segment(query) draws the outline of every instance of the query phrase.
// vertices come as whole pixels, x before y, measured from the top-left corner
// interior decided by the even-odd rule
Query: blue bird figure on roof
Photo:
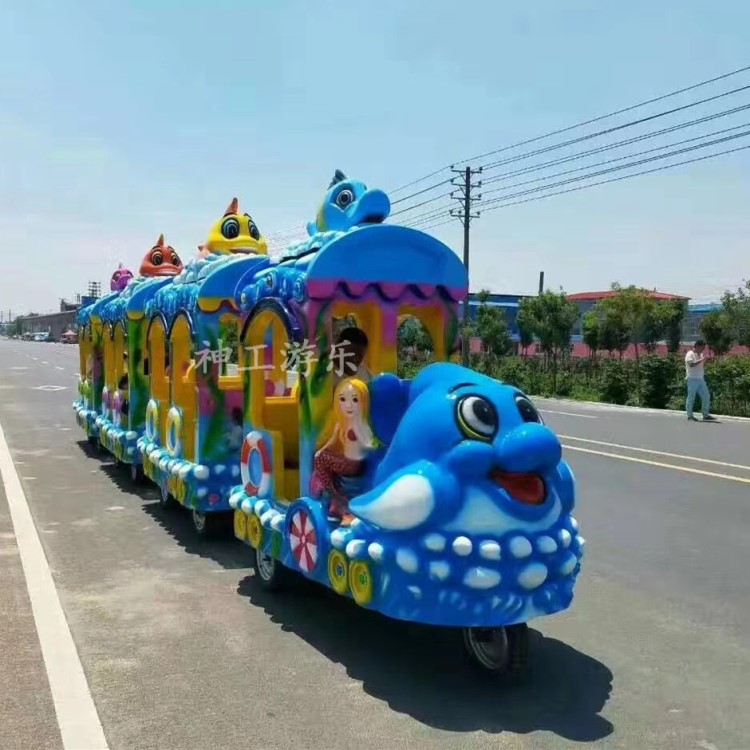
[[[362,182],[348,179],[340,169],[336,171],[314,221],[307,224],[307,231],[310,236],[320,233],[335,231],[344,232],[354,227],[382,223],[390,213],[390,201],[386,193],[379,189],[369,188]]]

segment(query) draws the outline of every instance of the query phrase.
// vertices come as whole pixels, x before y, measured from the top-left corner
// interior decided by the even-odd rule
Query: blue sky
[[[54,309],[58,298],[82,290],[89,279],[106,281],[119,260],[135,267],[160,233],[188,259],[234,194],[268,235],[309,221],[335,168],[388,190],[448,163],[560,127],[750,64],[750,7],[740,2],[628,2],[537,0],[533,3],[428,0],[363,2],[285,0],[232,2],[3,0],[0,13],[0,222],[5,248],[0,285],[0,309],[17,311]],[[743,280],[750,246],[750,151],[720,159],[485,214],[472,228],[472,286],[500,292],[532,293],[544,268],[549,286],[572,292],[603,288],[616,279],[709,299]],[[447,225],[433,231],[460,251],[460,228]],[[712,87],[707,95],[750,82],[748,74]],[[743,122],[741,115],[709,125],[711,131]],[[750,101],[747,93],[712,110]]]

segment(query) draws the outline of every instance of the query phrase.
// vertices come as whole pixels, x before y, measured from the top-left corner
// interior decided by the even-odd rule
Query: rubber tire
[[[230,528],[233,530],[228,521],[232,518],[232,514],[224,512],[204,512],[193,510],[191,512],[191,520],[196,534],[201,538],[213,538],[228,535]]]
[[[469,639],[469,631],[479,629],[467,628],[462,629],[462,642],[464,655],[472,666],[483,674],[501,678],[515,684],[522,681],[529,675],[529,664],[530,642],[528,625],[524,623],[498,628],[504,630],[507,641],[507,656],[503,663],[491,668],[478,658],[471,647]]]
[[[172,508],[174,501],[166,487],[163,488],[159,485],[159,504],[163,509],[168,510]]]
[[[263,589],[268,592],[277,592],[283,590],[290,583],[291,572],[277,560],[256,550],[253,550],[253,566],[256,580]],[[270,567],[272,571],[268,576],[268,569],[263,571],[259,562],[260,555],[263,555],[265,561],[271,563]]]

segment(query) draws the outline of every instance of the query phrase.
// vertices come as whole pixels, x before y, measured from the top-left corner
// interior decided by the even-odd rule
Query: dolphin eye
[[[151,253],[151,261],[153,265],[161,265],[163,262],[163,255],[161,251],[158,250]]]
[[[227,239],[233,239],[239,236],[240,232],[240,226],[238,220],[230,217],[222,223],[221,230],[221,234]]]
[[[347,188],[342,190],[337,196],[335,200],[336,204],[340,207],[344,209],[348,207],[354,201],[355,197],[353,191]]]
[[[515,400],[519,413],[523,421],[527,423],[538,423],[543,424],[543,420],[537,410],[528,398],[519,394],[515,399]]]
[[[457,416],[459,425],[466,436],[470,438],[491,441],[498,429],[498,418],[495,408],[487,399],[477,396],[466,396],[459,401],[457,407]]]
[[[257,241],[260,237],[260,233],[258,228],[256,224],[251,220],[249,222],[249,233],[252,238]]]

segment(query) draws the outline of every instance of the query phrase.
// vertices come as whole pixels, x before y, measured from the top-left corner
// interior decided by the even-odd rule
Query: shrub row
[[[556,370],[539,358],[505,357],[492,368],[491,374],[502,381],[511,383],[530,394],[542,396],[555,396],[645,407],[683,409],[685,399],[685,369],[682,355],[653,355],[642,356],[639,362],[614,358],[582,359],[569,358],[558,364]],[[750,356],[733,356],[706,363],[706,380],[712,396],[712,409],[713,413],[740,416],[750,416]]]

